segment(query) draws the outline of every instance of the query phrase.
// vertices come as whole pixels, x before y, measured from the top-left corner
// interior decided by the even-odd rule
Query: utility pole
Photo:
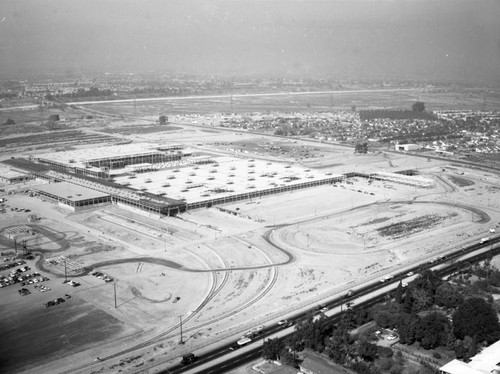
[[[183,338],[182,325],[182,315],[179,315],[180,323],[180,340],[179,344],[184,344]]]
[[[113,283],[114,291],[114,307],[117,308],[117,304],[116,289],[116,282]]]
[[[64,283],[67,283],[68,282],[67,277],[67,261],[65,257],[64,260],[64,271],[65,279]]]
[[[16,258],[17,256],[17,242],[15,238],[14,239],[15,252]]]

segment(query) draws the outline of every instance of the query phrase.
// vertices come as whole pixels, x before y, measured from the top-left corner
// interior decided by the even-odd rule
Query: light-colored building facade
[[[499,341],[484,349],[479,353],[472,357],[468,363],[455,359],[443,366],[439,369],[441,374],[500,374],[500,341]]]

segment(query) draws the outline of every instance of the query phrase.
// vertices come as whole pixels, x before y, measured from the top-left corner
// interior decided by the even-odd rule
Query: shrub
[[[393,356],[393,352],[391,348],[382,346],[377,346],[378,354],[380,357],[389,358]]]
[[[379,366],[382,370],[386,371],[390,369],[392,367],[393,363],[392,359],[386,358],[381,358],[379,361]]]

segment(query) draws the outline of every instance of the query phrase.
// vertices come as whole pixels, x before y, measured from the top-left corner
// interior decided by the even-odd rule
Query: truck
[[[250,344],[252,341],[253,340],[249,337],[244,337],[237,341],[237,345],[240,347]]]
[[[480,244],[481,244],[485,243],[489,241],[489,237],[485,237],[480,239]]]

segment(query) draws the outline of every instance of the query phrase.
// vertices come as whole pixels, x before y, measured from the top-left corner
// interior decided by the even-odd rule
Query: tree
[[[464,338],[463,344],[465,349],[466,349],[464,357],[465,361],[476,355],[477,351],[477,339],[468,336]]]
[[[423,289],[419,288],[417,288],[412,291],[413,303],[413,310],[414,312],[418,312],[426,310],[432,306],[433,304],[432,297],[428,292]]]
[[[394,295],[395,301],[399,304],[401,304],[403,300],[403,296],[404,290],[403,291],[402,281],[400,281],[395,291],[395,297]]]
[[[392,349],[389,347],[381,346],[377,346],[377,349],[379,357],[391,358],[393,355],[394,354]]]
[[[280,356],[280,361],[282,364],[294,367],[296,366],[296,363],[295,356],[289,349],[285,348],[281,351]]]
[[[60,119],[59,115],[57,114],[53,114],[49,116],[48,120],[51,121],[59,121]]]
[[[455,308],[463,302],[463,297],[458,289],[449,283],[445,282],[437,287],[435,295],[435,303],[439,306],[444,307],[450,309]]]
[[[280,354],[283,350],[284,349],[284,345],[282,340],[278,338],[274,338],[276,339],[269,339],[264,342],[262,352],[263,358],[269,360],[273,360],[280,359]]]
[[[365,308],[360,308],[355,312],[356,314],[356,325],[359,326],[360,326],[367,322],[371,320],[371,319],[368,312]]]
[[[309,348],[321,352],[324,350],[325,341],[325,337],[331,333],[331,324],[325,323],[325,319],[321,318],[315,321],[313,319],[313,315],[309,314],[305,320],[294,327],[296,331],[290,340],[290,344],[294,350],[299,351],[303,350],[305,348]]]
[[[391,328],[395,326],[399,317],[400,312],[401,308],[399,304],[391,301],[383,304],[374,305],[371,309],[371,314],[373,319],[378,325],[382,327]]]
[[[455,335],[458,339],[463,339],[467,336],[474,337],[477,342],[483,342],[492,343],[500,338],[500,326],[497,313],[490,304],[487,303],[483,298],[477,297],[472,297],[465,300],[457,309],[453,316],[453,328]]]
[[[412,345],[415,341],[416,326],[419,322],[419,316],[406,313],[401,313],[398,319],[397,326],[398,331],[399,335],[399,341],[401,344],[405,344]]]
[[[357,354],[365,360],[368,361],[374,361],[378,356],[378,354],[377,345],[369,342],[365,339],[361,341],[360,341],[357,347]]]
[[[421,318],[416,328],[416,338],[424,349],[432,349],[437,347],[446,345],[448,337],[449,323],[447,319],[442,313],[432,312]]]
[[[411,289],[413,300],[413,311],[419,311],[424,310],[433,305],[434,301],[435,294],[438,287],[443,281],[436,273],[431,270],[426,269],[411,283],[412,291]]]
[[[355,147],[355,153],[361,153],[366,154],[368,151],[368,146],[366,142],[362,143],[357,143]]]
[[[413,296],[413,287],[411,284],[406,290],[404,297],[402,308],[402,310],[406,313],[411,313],[413,310],[414,299]]]
[[[433,271],[426,268],[412,283],[415,288],[419,288],[424,290],[429,293],[429,295],[433,297],[435,293],[438,286],[443,282],[440,276]]]
[[[379,366],[383,371],[387,371],[392,367],[393,363],[392,359],[388,358],[381,358],[379,361]]]
[[[349,317],[345,314],[341,316],[341,320],[338,326],[334,331],[331,337],[328,339],[326,344],[327,346],[326,352],[333,361],[340,364],[345,364],[352,355],[354,347],[351,346],[349,331],[350,329],[350,322]]]
[[[10,118],[6,118],[8,119],[2,124],[5,125],[14,125],[15,123],[16,122],[12,119]]]
[[[160,117],[159,115],[159,124],[161,125],[165,125],[168,120],[166,116],[165,115],[161,115]]]
[[[416,101],[412,106],[412,110],[418,112],[424,112],[425,110],[425,103],[420,101]]]

